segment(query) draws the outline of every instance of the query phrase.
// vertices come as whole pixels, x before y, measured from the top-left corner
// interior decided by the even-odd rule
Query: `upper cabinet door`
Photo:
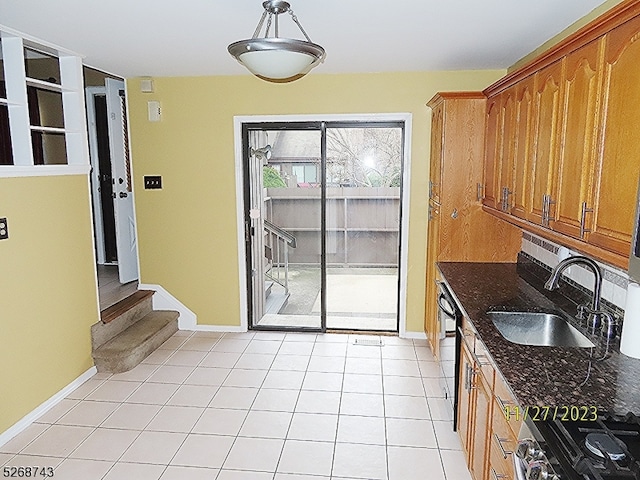
[[[558,179],[556,192],[553,198],[556,202],[555,207],[555,221],[552,225],[553,229],[579,239],[586,239],[593,219],[593,190],[595,161],[597,146],[597,122],[601,90],[600,81],[602,44],[601,40],[596,40],[573,52],[567,56],[564,83],[564,97],[562,113],[565,120],[562,135],[562,146],[557,171]]]
[[[430,143],[431,152],[430,161],[429,199],[439,203],[441,201],[440,197],[442,178],[443,146],[444,108],[444,102],[432,107],[431,145]]]
[[[502,141],[500,153],[500,166],[498,184],[500,188],[499,192],[500,206],[503,211],[508,212],[511,210],[513,189],[513,178],[515,158],[515,139],[517,127],[516,122],[516,104],[515,97],[516,89],[513,86],[502,93],[501,112],[503,127]]]
[[[533,148],[534,102],[535,82],[535,74],[517,83],[515,96],[516,106],[515,156],[513,173],[512,214],[526,220],[531,204],[532,182],[533,175],[531,169],[533,163],[531,159]]]
[[[501,153],[503,134],[503,121],[501,109],[501,96],[497,95],[488,99],[487,106],[484,169],[483,173],[484,179],[484,183],[483,204],[491,208],[500,209],[500,186],[499,182]]]
[[[554,200],[551,195],[555,188],[556,172],[560,144],[559,139],[559,133],[562,126],[562,114],[560,106],[562,105],[562,84],[563,62],[561,59],[536,73],[537,78],[534,102],[534,112],[535,124],[532,175],[532,201],[528,217],[531,222],[549,226],[554,214],[555,209]]]
[[[637,131],[640,124],[640,17],[636,17],[607,34],[604,63],[604,96],[600,134],[599,182],[597,188],[598,203],[595,207],[593,231],[589,234],[589,242],[625,256],[629,255],[636,195],[640,170],[640,136]]]

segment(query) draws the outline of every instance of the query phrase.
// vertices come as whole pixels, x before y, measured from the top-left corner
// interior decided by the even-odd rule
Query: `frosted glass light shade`
[[[256,51],[244,53],[239,57],[239,61],[250,71],[257,76],[274,79],[285,79],[305,72],[315,59],[304,53],[285,51],[272,50],[270,51]]]
[[[253,74],[265,79],[281,80],[305,74],[323,60],[325,52],[323,48],[313,43],[299,40],[278,38],[260,38],[235,42],[228,47],[229,52],[233,56]]]

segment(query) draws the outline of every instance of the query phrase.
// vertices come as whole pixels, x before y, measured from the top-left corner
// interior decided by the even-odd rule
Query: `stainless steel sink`
[[[532,312],[488,311],[487,313],[498,330],[504,338],[513,343],[525,345],[540,346],[552,346],[589,348],[595,346],[591,341],[562,317],[554,313]]]

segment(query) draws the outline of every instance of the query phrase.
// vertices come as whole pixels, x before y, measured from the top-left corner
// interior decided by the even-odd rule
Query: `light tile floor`
[[[330,479],[439,480],[470,480],[457,435],[452,429],[451,415],[439,388],[439,370],[425,341],[383,337],[383,346],[354,345],[351,335],[256,332],[231,334],[178,332],[134,370],[118,375],[97,374],[0,449],[0,466],[52,466],[56,479],[81,480],[191,480],[326,480]]]

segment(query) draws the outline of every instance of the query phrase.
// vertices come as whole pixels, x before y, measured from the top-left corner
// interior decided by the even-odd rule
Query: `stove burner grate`
[[[640,420],[636,415],[616,416],[602,413],[595,422],[563,422],[556,420],[541,423],[536,426],[542,434],[546,444],[551,450],[557,461],[574,473],[567,475],[567,479],[606,480],[640,480]]]
[[[585,438],[585,446],[588,452],[601,459],[605,459],[605,455],[614,461],[621,461],[625,459],[626,455],[624,451],[615,439],[606,433],[588,433]]]

